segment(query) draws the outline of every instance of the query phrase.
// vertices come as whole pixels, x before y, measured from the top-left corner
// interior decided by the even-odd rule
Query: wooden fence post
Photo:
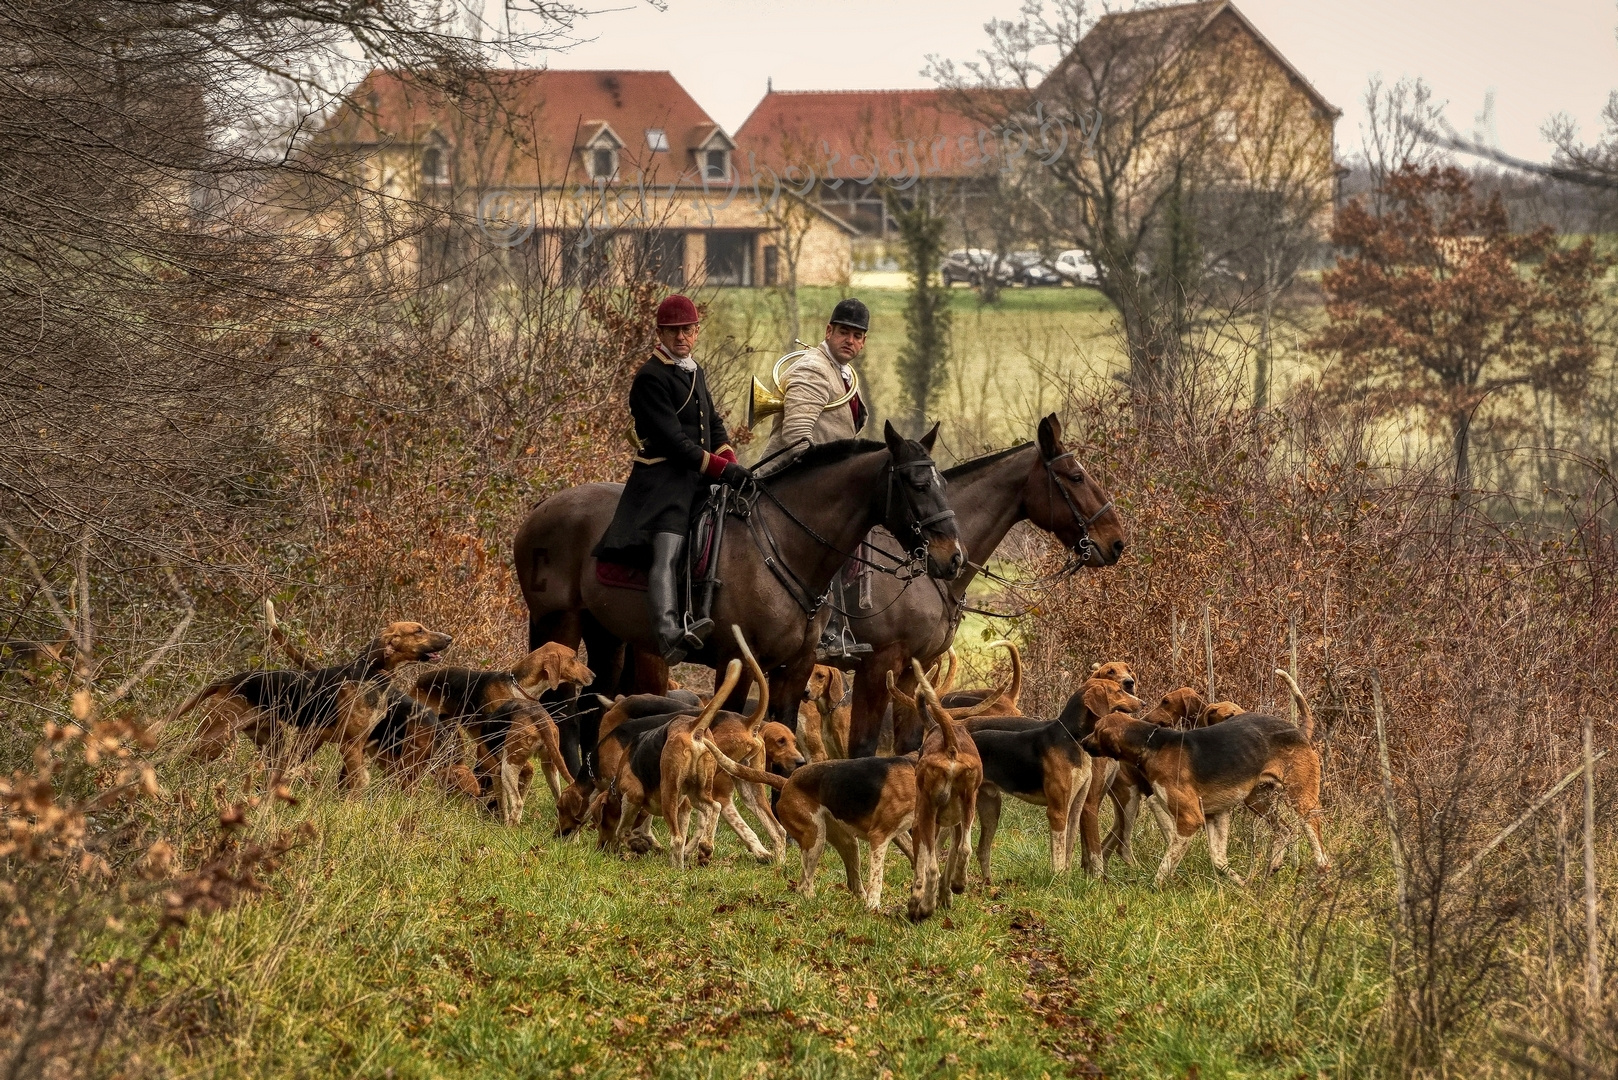
[[[1203,624],[1203,633],[1205,649],[1207,673],[1207,700],[1211,705],[1215,700],[1215,680],[1214,651],[1211,627],[1211,606],[1205,602]]]
[[[1598,896],[1595,873],[1594,831],[1595,824],[1594,801],[1593,720],[1586,714],[1583,732],[1584,789],[1584,885],[1587,931],[1587,1006],[1593,1016],[1601,1004],[1602,964],[1600,949],[1601,942],[1598,918]]]

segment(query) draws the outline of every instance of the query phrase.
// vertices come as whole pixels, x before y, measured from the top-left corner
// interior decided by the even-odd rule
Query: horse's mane
[[[943,474],[946,480],[952,481],[971,474],[994,463],[1034,445],[1031,440],[1005,449],[994,451],[958,464],[944,471]]]
[[[792,476],[816,468],[839,463],[861,454],[887,450],[886,443],[860,438],[850,438],[811,445],[795,460],[772,478]]]

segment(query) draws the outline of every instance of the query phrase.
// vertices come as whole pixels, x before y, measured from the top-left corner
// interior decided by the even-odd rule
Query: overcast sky
[[[1533,158],[1548,156],[1539,129],[1550,116],[1564,111],[1580,122],[1586,139],[1600,133],[1599,110],[1618,85],[1618,9],[1613,0],[1534,0],[1513,3],[1463,0],[1238,0],[1241,11],[1344,114],[1336,129],[1340,154],[1351,154],[1360,147],[1361,97],[1371,74],[1423,76],[1448,106],[1447,117],[1461,131],[1471,131],[1489,90],[1494,91],[1496,128],[1502,149]],[[772,76],[777,89],[901,88],[933,85],[921,75],[930,54],[966,61],[984,44],[983,23],[1016,15],[1022,0],[667,0],[664,11],[638,0],[623,0],[624,6],[589,17],[578,28],[591,39],[552,57],[552,67],[669,69],[716,121],[733,133],[756,104]]]

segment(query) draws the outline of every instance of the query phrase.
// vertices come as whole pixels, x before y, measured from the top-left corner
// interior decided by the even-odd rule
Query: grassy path
[[[1120,867],[1108,882],[1050,878],[1041,810],[1010,807],[995,858],[996,886],[959,897],[947,918],[912,927],[902,918],[910,868],[895,852],[880,916],[866,916],[845,889],[834,854],[822,863],[814,900],[787,892],[779,869],[755,866],[724,829],[713,867],[677,875],[660,857],[606,858],[588,842],[552,840],[548,795],[531,802],[530,822],[510,831],[433,796],[405,797],[379,784],[358,800],[315,799],[280,816],[312,819],[320,835],[291,860],[264,900],[186,932],[173,969],[186,986],[155,1052],[174,1075],[418,1077],[950,1077],[983,1076],[1291,1077],[1349,1073],[1356,1031],[1377,997],[1375,950],[1307,990],[1299,983],[1287,931],[1291,877],[1252,896],[1214,883],[1204,853],[1188,859],[1176,884],[1161,894],[1149,888],[1150,867]],[[229,1040],[176,1041],[186,1029],[231,1031]],[[1147,860],[1156,845],[1141,832]]]

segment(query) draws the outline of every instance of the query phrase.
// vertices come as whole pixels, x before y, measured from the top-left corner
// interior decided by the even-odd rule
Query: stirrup
[[[700,649],[705,645],[706,637],[712,633],[715,625],[712,619],[693,620],[689,612],[684,615],[685,629],[679,643],[683,644],[688,651],[694,651]]]
[[[834,666],[845,666],[835,661],[853,661],[855,657],[873,652],[873,646],[853,639],[846,627],[841,629],[832,640],[828,641],[823,638],[816,651],[816,662],[834,662]]]

